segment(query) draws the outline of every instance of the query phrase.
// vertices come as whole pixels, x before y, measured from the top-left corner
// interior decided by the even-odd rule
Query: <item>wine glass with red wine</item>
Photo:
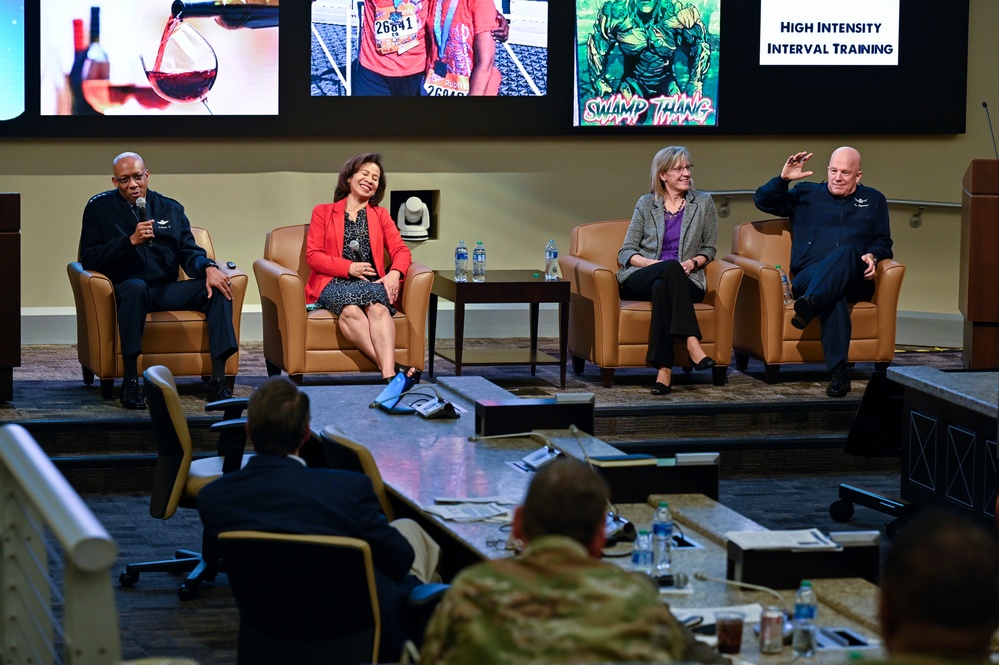
[[[140,59],[149,82],[157,94],[170,101],[184,103],[202,101],[209,114],[213,114],[207,103],[207,95],[216,80],[217,72],[217,56],[208,41],[190,25],[176,18],[170,18],[157,49],[140,54]]]

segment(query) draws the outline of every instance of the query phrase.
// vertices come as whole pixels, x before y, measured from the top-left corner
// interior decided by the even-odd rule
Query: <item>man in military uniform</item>
[[[523,505],[515,510],[512,534],[527,545],[518,558],[488,561],[468,568],[457,576],[436,610],[428,626],[421,655],[422,665],[455,665],[499,663],[648,662],[694,661],[727,663],[725,659],[700,642],[674,619],[649,578],[600,561],[609,493],[605,484],[588,466],[574,459],[561,459],[545,467],[534,477]]]
[[[239,349],[232,320],[232,288],[228,277],[196,242],[183,206],[175,200],[148,189],[149,174],[141,156],[131,151],[118,155],[113,162],[112,189],[92,197],[85,207],[80,244],[80,256],[84,269],[103,272],[114,285],[123,368],[121,403],[126,409],[146,409],[146,404],[138,380],[137,362],[147,313],[180,309],[205,312],[213,373],[208,385],[208,402],[233,397],[225,376],[225,361]],[[180,267],[191,279],[178,281]]]
[[[609,0],[601,6],[592,32],[587,41],[587,57],[590,85],[594,95],[604,97],[613,93],[621,93],[627,97],[638,96],[648,99],[660,95],[672,96],[682,92],[688,95],[701,92],[704,78],[709,68],[711,49],[707,41],[707,32],[696,7],[672,0]],[[623,75],[612,79],[609,72],[612,52],[617,46],[623,57]],[[677,51],[686,56],[687,79],[681,87],[674,68]]]

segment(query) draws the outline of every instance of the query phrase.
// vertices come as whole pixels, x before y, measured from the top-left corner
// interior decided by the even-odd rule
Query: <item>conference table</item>
[[[399,517],[416,518],[443,547],[442,573],[447,580],[463,567],[487,559],[514,556],[508,525],[486,522],[450,522],[424,510],[441,498],[468,499],[495,497],[510,507],[522,501],[532,475],[517,463],[541,444],[527,437],[509,437],[472,441],[476,399],[507,399],[513,395],[480,377],[444,377],[424,391],[437,393],[457,407],[461,416],[455,420],[428,420],[415,415],[391,415],[370,405],[384,385],[305,386],[301,389],[310,396],[313,429],[317,434],[329,425],[371,450]],[[646,502],[616,504],[620,514],[639,526],[649,524],[658,500],[668,499],[677,525],[691,546],[676,549],[673,566],[692,578],[681,594],[668,591],[663,596],[676,613],[697,612],[710,614],[711,608],[758,604],[764,606],[779,604],[776,598],[767,592],[726,585],[726,531],[765,530],[760,525],[700,493],[669,493],[651,495]],[[877,586],[861,578],[813,580],[820,602],[819,624],[842,629],[847,641],[856,636],[869,641],[877,639],[876,606]],[[587,455],[610,455],[619,450],[587,434],[574,435],[566,430],[540,430],[561,452],[582,459]],[[744,632],[742,658],[753,662],[786,663],[791,650],[775,656],[760,655],[755,635],[749,625]],[[629,567],[631,543],[623,543],[605,550],[606,561]],[[818,662],[843,662],[847,656],[843,650],[819,650]],[[793,606],[794,588],[777,591],[788,606]],[[703,573],[708,579],[693,579],[694,573]],[[704,616],[709,624],[713,616]]]

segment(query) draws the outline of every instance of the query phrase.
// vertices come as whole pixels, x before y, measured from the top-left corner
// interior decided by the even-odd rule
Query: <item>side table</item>
[[[428,321],[429,345],[428,374],[433,377],[435,354],[453,361],[456,375],[461,376],[462,366],[477,366],[519,364],[531,364],[531,375],[536,375],[536,365],[559,364],[561,388],[565,388],[567,349],[568,311],[570,296],[570,286],[567,280],[547,281],[539,270],[488,270],[485,282],[455,282],[453,271],[436,271],[429,303]],[[530,307],[530,349],[463,350],[465,305],[471,303],[528,303]],[[559,359],[537,351],[539,303],[559,303]],[[436,336],[438,300],[442,297],[454,303],[454,352],[436,351]]]

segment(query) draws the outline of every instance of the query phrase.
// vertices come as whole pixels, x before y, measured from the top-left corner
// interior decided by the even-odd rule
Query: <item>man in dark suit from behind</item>
[[[286,378],[274,377],[263,382],[249,399],[247,430],[257,453],[243,469],[225,475],[204,487],[198,495],[198,508],[207,533],[213,539],[220,532],[235,530],[254,530],[300,534],[348,536],[364,540],[370,545],[375,567],[376,586],[382,620],[382,638],[379,652],[391,661],[397,658],[405,640],[410,637],[404,610],[409,590],[433,577],[439,557],[439,547],[411,520],[397,520],[390,524],[380,506],[369,478],[364,474],[330,469],[308,468],[298,454],[303,443],[311,436],[309,397]]]

